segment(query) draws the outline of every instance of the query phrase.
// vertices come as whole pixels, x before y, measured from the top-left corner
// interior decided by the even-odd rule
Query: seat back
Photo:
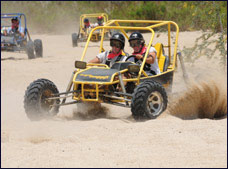
[[[161,72],[162,72],[166,71],[169,63],[168,58],[168,56],[165,56],[164,53],[163,44],[161,43],[156,43],[155,46],[154,46],[157,52],[158,65]]]

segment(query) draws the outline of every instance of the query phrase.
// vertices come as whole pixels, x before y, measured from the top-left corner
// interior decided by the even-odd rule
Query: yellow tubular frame
[[[104,32],[105,29],[117,29],[121,31],[128,40],[129,38],[125,30],[147,30],[151,32],[151,38],[149,42],[148,46],[152,46],[153,39],[155,34],[153,28],[161,27],[162,26],[167,25],[168,35],[168,53],[171,65],[167,71],[157,75],[152,76],[157,77],[172,71],[174,71],[176,64],[178,36],[179,34],[179,28],[177,24],[175,22],[171,21],[165,21],[143,20],[110,20],[103,26],[99,26],[92,29],[89,35],[84,49],[80,60],[83,61],[89,44],[90,40],[92,36],[93,32],[99,29],[103,30],[103,31],[100,44],[100,52],[104,51],[103,50]],[[80,98],[84,101],[98,101],[98,96],[99,92],[98,89],[98,85],[109,85],[119,83],[119,80],[113,81],[115,76],[119,74],[118,73],[114,73],[111,79],[112,82],[81,82],[73,81],[74,84],[82,84],[83,87],[86,84],[91,84],[96,85],[96,99],[85,99],[84,97],[84,93],[85,89],[82,87],[82,98]],[[140,84],[140,79],[143,79],[148,78],[147,74],[144,72],[143,68],[145,64],[146,61],[146,57],[144,57],[143,61],[141,65],[139,73],[137,78],[131,79],[123,79],[124,82],[128,82],[133,81],[137,83],[135,84]],[[171,25],[175,26],[176,30],[176,35],[173,58],[171,58]],[[121,26],[120,27],[120,23],[140,23],[151,24],[150,26],[144,27]],[[88,68],[84,70],[88,70],[87,69],[92,66],[99,66],[104,69],[109,69],[108,67],[103,64],[93,64],[89,63],[91,64],[87,64]],[[80,71],[77,71],[75,74],[73,79],[76,79],[77,76]],[[81,16],[81,22],[84,17],[89,15],[89,14],[86,14]],[[150,48],[148,47],[145,56],[149,55],[148,54]],[[120,71],[120,73],[128,72],[126,68],[125,70]],[[146,77],[141,77],[142,72]],[[91,14],[90,15],[92,15],[95,17],[95,14]],[[112,24],[114,24],[117,26],[112,26]],[[76,96],[73,98],[77,100]],[[100,13],[99,16],[103,16]],[[172,61],[170,60],[173,59]]]

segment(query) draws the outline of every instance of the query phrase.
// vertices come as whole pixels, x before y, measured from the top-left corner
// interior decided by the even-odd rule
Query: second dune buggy
[[[94,23],[95,22],[97,21],[94,21],[96,18],[101,17],[103,21],[103,23],[107,23],[108,19],[108,15],[105,13],[96,13],[94,14],[84,14],[80,16],[80,21],[79,32],[77,33],[72,33],[72,43],[73,47],[74,47],[78,46],[78,43],[81,42],[86,42],[88,38],[90,33],[93,28],[92,23],[91,26],[89,28],[85,28],[84,21],[85,20],[87,20],[89,23],[92,19]],[[101,40],[102,32],[102,30],[100,29],[95,30],[97,31],[93,31],[92,36],[90,40],[90,41],[95,42],[97,42]],[[106,29],[105,31],[105,40],[109,40],[109,34],[110,34]]]
[[[86,102],[103,103],[130,108],[131,108],[132,115],[135,120],[152,119],[157,117],[166,110],[168,101],[167,92],[171,92],[172,85],[175,67],[176,68],[177,48],[179,29],[177,23],[170,21],[133,20],[111,20],[104,26],[99,26],[93,29],[90,33],[80,61],[75,61],[75,69],[65,92],[59,92],[55,84],[51,81],[47,79],[39,79],[31,83],[27,88],[24,99],[24,106],[27,116],[32,120],[36,120],[53,116],[57,114],[60,106],[71,104],[76,104],[82,102]],[[152,46],[156,47],[158,61],[161,74],[149,76],[145,73],[144,68],[146,56],[141,64],[141,65],[127,61],[123,62],[117,62],[109,68],[106,64],[93,64],[83,61],[90,41],[93,34],[97,29],[103,29],[102,34],[99,51],[97,52],[106,51],[103,47],[103,42],[105,34],[105,29],[109,30],[112,29],[120,30],[127,39],[130,39],[125,30],[136,31],[146,31],[150,32],[150,39],[147,45],[148,47],[145,55],[147,56],[149,51],[149,47]],[[160,29],[165,27],[167,30],[167,41],[157,43],[153,46],[152,44],[155,34],[153,28]],[[137,24],[146,24],[149,26],[121,26],[122,23]],[[172,40],[171,35],[171,26],[176,29],[175,36],[175,40]],[[132,74],[131,78],[123,79],[122,76],[126,72]],[[65,102],[69,96],[73,100],[69,102]],[[117,90],[117,85],[121,87],[122,90]],[[135,57],[132,55],[127,58]],[[123,82],[127,82],[126,86]]]

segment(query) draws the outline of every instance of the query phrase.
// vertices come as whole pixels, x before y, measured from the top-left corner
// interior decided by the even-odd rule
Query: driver
[[[110,68],[115,62],[120,61],[125,61],[126,57],[127,54],[123,51],[124,49],[125,44],[125,40],[124,36],[120,33],[114,33],[110,39],[110,46],[113,48],[109,51],[106,51],[99,54],[93,59],[88,62],[91,63],[100,63],[107,64]]]
[[[85,18],[84,21],[84,29],[90,28],[91,26],[88,18]]]
[[[6,37],[7,34],[18,33],[19,33],[22,38],[24,38],[24,28],[20,26],[19,28],[19,22],[18,17],[13,17],[11,20],[12,25],[11,26],[11,27],[7,29],[7,32],[6,30],[4,34]]]
[[[144,55],[145,55],[147,48],[145,45],[145,41],[141,33],[138,32],[134,32],[130,35],[129,40],[130,46],[132,47],[134,51],[132,54],[133,55],[135,55],[135,57],[131,57],[127,60],[137,63],[142,63]],[[149,54],[148,54],[144,68],[144,70],[147,74],[149,76],[155,75],[161,73],[158,64],[158,62],[156,54],[157,52],[155,48],[154,47],[150,47]]]

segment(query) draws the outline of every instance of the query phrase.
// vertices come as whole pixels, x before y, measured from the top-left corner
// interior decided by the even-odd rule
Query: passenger
[[[137,32],[134,32],[130,35],[129,40],[130,46],[132,47],[134,51],[132,54],[133,55],[135,55],[135,57],[129,58],[128,61],[131,61],[137,63],[137,62],[142,63],[144,55],[145,55],[147,48],[145,45],[145,41],[141,33]],[[150,48],[146,61],[144,68],[145,73],[146,72],[148,76],[156,75],[160,73],[161,73],[158,64],[158,60],[156,54],[157,52],[155,48],[154,47],[150,47]]]
[[[104,25],[103,21],[103,17],[102,16],[98,16],[100,17],[97,17],[97,23],[96,23],[90,26],[93,28],[97,27],[98,26],[103,26]]]
[[[103,22],[103,18],[104,17],[100,16],[97,18],[98,24],[99,26],[103,26],[104,25]]]
[[[99,54],[93,59],[88,62],[90,63],[101,63],[106,64],[111,67],[115,62],[120,61],[126,61],[124,60],[128,57],[125,56],[128,55],[124,52],[125,40],[124,36],[120,33],[114,33],[110,39],[110,46],[113,48],[109,51],[106,51]]]

